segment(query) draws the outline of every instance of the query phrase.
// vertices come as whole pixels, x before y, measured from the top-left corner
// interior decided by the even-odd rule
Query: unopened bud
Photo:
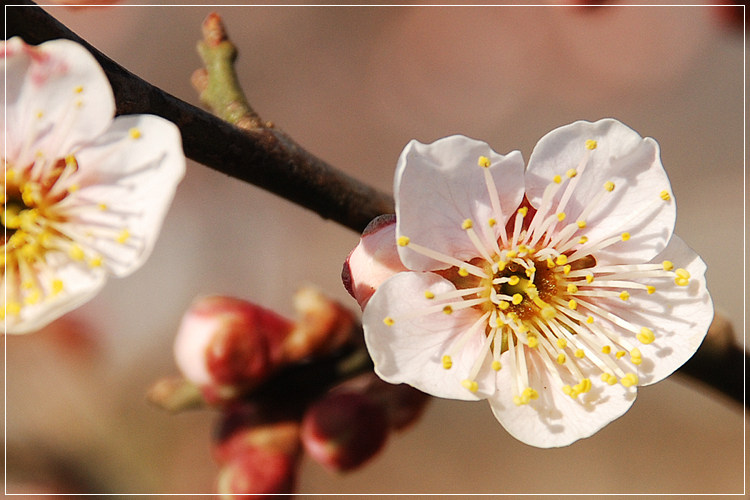
[[[208,399],[229,399],[243,390],[256,385],[270,375],[280,361],[283,343],[293,326],[290,322],[271,311],[243,300],[220,296],[200,298],[193,303],[184,316],[175,341],[175,356],[179,368],[186,378],[203,389]]]
[[[386,414],[382,408],[365,395],[354,392],[332,392],[309,407],[302,421],[302,443],[309,455],[328,469],[336,471],[346,471],[356,468],[371,458],[381,449],[387,437],[388,425]]]
[[[224,413],[217,432],[215,445],[213,450],[215,458],[221,467],[217,483],[218,493],[225,498],[233,498],[238,495],[249,494],[270,497],[274,495],[292,493],[294,486],[297,465],[300,452],[300,423],[286,419],[268,421],[268,413],[255,406],[243,405],[229,410]]]

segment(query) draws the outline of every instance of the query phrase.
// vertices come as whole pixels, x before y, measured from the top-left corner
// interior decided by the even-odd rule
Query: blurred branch
[[[309,153],[281,131],[269,128],[240,129],[159,89],[131,73],[89,44],[35,4],[27,0],[20,0],[21,6],[6,6],[6,36],[21,36],[27,43],[38,44],[51,39],[66,38],[82,44],[94,55],[108,76],[114,92],[118,114],[155,114],[170,120],[180,128],[185,155],[189,158],[228,175],[260,187],[359,232],[377,215],[394,212],[392,197],[363,184]]]
[[[689,360],[679,369],[678,373],[684,374],[697,380],[728,396],[739,403],[745,403],[745,388],[746,380],[745,366],[750,357],[737,342],[731,324],[726,317],[717,313],[701,346],[693,357]]]

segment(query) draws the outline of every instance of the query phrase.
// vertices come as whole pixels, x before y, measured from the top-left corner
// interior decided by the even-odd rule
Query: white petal
[[[63,283],[63,289],[58,293],[32,305],[24,305],[19,315],[7,314],[6,319],[6,333],[13,334],[21,334],[28,333],[38,330],[64,314],[82,305],[95,296],[104,285],[106,278],[106,273],[101,269],[91,269],[73,262],[64,254],[58,253],[47,257],[47,262],[53,271],[53,275]]]
[[[532,350],[527,356],[530,386],[537,389],[539,397],[528,404],[517,406],[513,401],[513,395],[510,388],[513,382],[511,373],[508,367],[507,352],[500,357],[504,367],[498,372],[497,393],[488,400],[495,416],[504,428],[517,439],[529,445],[544,448],[567,446],[577,440],[591,436],[610,422],[621,416],[629,409],[636,397],[635,388],[627,389],[619,384],[610,386],[602,382],[591,367],[584,370],[584,375],[589,376],[592,386],[589,392],[580,395],[575,399],[565,394],[554,380],[550,377],[536,351]],[[567,381],[572,384],[579,382],[573,380]]]
[[[703,341],[714,315],[713,303],[706,287],[705,274],[706,266],[699,256],[678,237],[673,235],[668,247],[653,261],[659,263],[665,260],[670,260],[678,267],[686,269],[691,275],[688,286],[676,286],[671,278],[648,281],[658,290],[653,294],[633,293],[627,302],[616,300],[612,302],[612,311],[635,325],[649,328],[654,332],[656,339],[653,343],[644,345],[631,336],[632,341],[642,353],[643,362],[638,368],[639,385],[648,385],[662,380],[684,364],[695,352]]]
[[[343,284],[363,309],[372,295],[382,282],[399,272],[406,271],[398,255],[396,243],[396,229],[395,216],[391,214],[377,218],[370,223],[363,233],[359,243],[352,251],[345,262],[342,274]]]
[[[115,105],[111,87],[102,69],[90,53],[81,45],[71,41],[62,39],[46,42],[36,47],[28,46],[19,38],[14,38],[6,44],[7,72],[7,98],[6,102],[7,120],[14,125],[8,128],[8,149],[5,153],[6,158],[10,158],[18,165],[28,165],[40,151],[50,161],[65,157],[104,131],[114,116]]]
[[[597,253],[597,260],[601,263],[625,259],[629,261],[647,261],[664,249],[672,234],[675,218],[675,204],[666,173],[661,163],[658,145],[652,138],[642,138],[638,133],[616,120],[604,119],[594,123],[579,121],[551,131],[538,142],[530,158],[526,179],[527,195],[533,206],[539,207],[544,189],[555,175],[564,176],[569,169],[583,170],[577,177],[577,185],[570,200],[564,208],[568,220],[575,221],[591,200],[603,190],[606,182],[614,182],[615,188],[586,219],[587,226],[580,234],[586,235],[591,243],[629,231],[630,241],[617,243]],[[597,146],[593,151],[584,170],[579,165],[588,153],[586,140],[597,140]],[[553,204],[554,208],[565,192],[564,187],[557,192]],[[670,199],[666,202],[661,196],[662,191],[666,191]]]
[[[452,283],[433,273],[413,272],[403,272],[395,275],[383,283],[371,298],[364,312],[363,319],[365,340],[379,377],[390,383],[406,383],[424,392],[439,397],[468,400],[479,399],[477,395],[462,387],[461,381],[466,379],[472,366],[478,357],[485,338],[484,328],[467,340],[463,348],[453,356],[453,366],[449,369],[443,368],[442,359],[453,343],[481,317],[481,313],[474,309],[455,310],[452,314],[447,315],[440,311],[407,319],[401,317],[441,303],[425,298],[424,292],[428,289],[437,295],[456,289]],[[480,384],[479,394],[494,390],[494,385],[488,389],[488,377],[476,381]],[[388,327],[384,322],[385,317],[391,317],[396,322]]]
[[[178,128],[170,122],[152,115],[129,115],[116,118],[108,130],[93,143],[80,151],[77,157],[80,170],[70,180],[82,187],[74,193],[71,202],[106,205],[104,210],[93,209],[72,223],[86,226],[86,221],[93,222],[91,229],[94,237],[87,243],[105,257],[104,263],[114,275],[123,276],[134,271],[146,260],[154,244],[178,183],[184,175],[185,165]],[[108,227],[108,232],[97,231],[96,225]]]
[[[497,218],[493,212],[484,175],[484,168],[478,165],[479,156],[485,156],[491,160],[490,170],[498,192],[504,220],[498,220],[494,230],[504,229],[505,222],[521,202],[523,195],[523,162],[520,152],[514,151],[505,156],[495,153],[486,143],[457,135],[441,139],[431,144],[426,145],[413,140],[406,146],[399,159],[394,182],[398,236],[406,235],[413,242],[464,261],[480,255],[462,228],[463,221],[470,218],[476,226],[483,229],[477,232],[482,235],[491,218]],[[415,270],[428,270],[445,269],[446,265],[416,253],[406,247],[399,247],[399,254],[406,267]]]

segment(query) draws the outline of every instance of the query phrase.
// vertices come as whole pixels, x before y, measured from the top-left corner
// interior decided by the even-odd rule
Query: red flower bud
[[[202,388],[209,400],[230,398],[243,390],[254,386],[271,374],[279,362],[282,354],[282,344],[293,327],[292,323],[271,311],[246,301],[229,297],[213,296],[196,300],[184,316],[175,343],[175,354],[178,366],[186,378]]]
[[[388,425],[387,417],[382,407],[363,394],[352,392],[332,392],[308,408],[302,423],[302,442],[305,449],[313,459],[332,470],[345,471],[353,469],[361,465],[376,454],[381,449],[387,437]]]

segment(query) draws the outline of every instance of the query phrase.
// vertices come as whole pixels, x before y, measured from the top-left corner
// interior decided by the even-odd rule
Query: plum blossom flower
[[[138,115],[114,117],[115,105],[112,90],[102,68],[82,46],[68,40],[55,40],[33,47],[16,37],[3,43],[4,90],[3,141],[4,182],[2,223],[4,227],[3,293],[6,333],[24,333],[36,330],[93,297],[103,286],[108,275],[126,276],[141,266],[151,251],[178,182],[184,174],[184,160],[179,132],[174,124],[156,116]]]
[[[589,436],[627,411],[635,399],[637,386],[648,385],[665,378],[690,358],[702,341],[713,316],[713,306],[704,280],[705,264],[673,231],[676,213],[674,197],[655,142],[611,118],[592,123],[581,121],[556,129],[544,136],[533,150],[527,169],[518,150],[501,156],[485,143],[461,136],[451,136],[426,145],[412,140],[399,158],[395,179],[396,218],[377,221],[366,233],[345,264],[344,281],[362,307],[366,344],[380,378],[392,383],[407,383],[434,396],[466,400],[487,399],[497,420],[516,438],[535,447],[561,447]]]

